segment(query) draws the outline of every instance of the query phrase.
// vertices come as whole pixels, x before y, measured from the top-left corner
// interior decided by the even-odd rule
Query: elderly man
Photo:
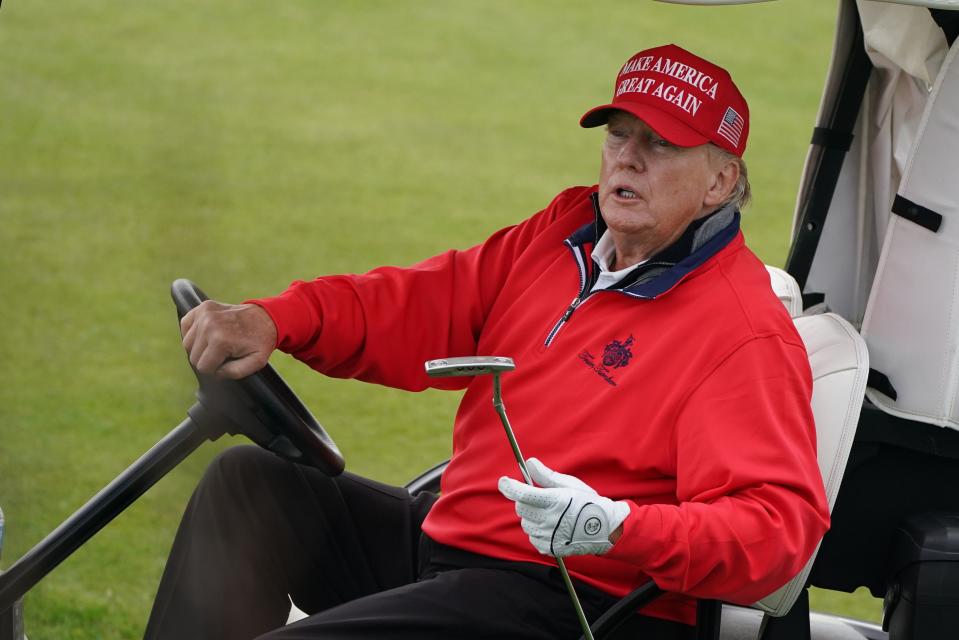
[[[333,480],[250,446],[227,451],[212,464],[187,509],[160,587],[147,637],[384,638],[575,638],[580,631],[552,556],[564,556],[590,619],[649,577],[670,593],[643,610],[638,623],[649,638],[691,638],[697,596],[750,603],[778,588],[802,567],[829,523],[817,462],[810,406],[811,380],[804,346],[771,289],[763,264],[744,246],[738,209],[750,194],[742,157],[748,133],[748,106],[726,71],[672,44],[635,54],[617,75],[612,102],[585,113],[582,127],[607,126],[598,186],[567,189],[539,213],[466,251],[450,251],[413,266],[296,282],[280,296],[236,306],[206,302],[183,319],[184,344],[198,371],[239,378],[261,368],[274,348],[287,352],[327,375],[354,378],[405,389],[466,388],[453,428],[453,453],[438,500],[347,474]],[[518,362],[507,389],[512,421],[538,488],[519,483],[515,463],[490,402],[490,379],[426,378],[424,360],[474,354],[510,355]],[[284,628],[289,596],[311,617]]]

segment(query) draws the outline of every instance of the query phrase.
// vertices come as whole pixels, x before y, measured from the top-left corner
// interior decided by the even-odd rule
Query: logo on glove
[[[592,517],[585,521],[584,528],[584,532],[588,535],[596,535],[600,530],[602,526],[601,521],[597,517]]]

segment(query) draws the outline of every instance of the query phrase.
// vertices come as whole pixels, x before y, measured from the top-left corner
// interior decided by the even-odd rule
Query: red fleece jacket
[[[810,407],[811,377],[804,345],[772,290],[764,266],[745,245],[741,233],[654,299],[642,299],[617,291],[600,291],[587,297],[547,347],[546,338],[582,288],[583,267],[564,240],[594,220],[589,187],[565,190],[544,211],[468,250],[447,252],[407,268],[383,267],[362,275],[325,277],[295,284],[278,297],[254,301],[266,309],[278,327],[278,347],[327,375],[367,381],[410,390],[467,388],[454,422],[452,459],[442,479],[442,494],[423,526],[425,533],[442,543],[496,558],[553,564],[530,545],[510,502],[496,491],[499,475],[520,476],[492,403],[490,377],[430,379],[424,374],[423,361],[449,356],[498,355],[513,357],[518,368],[503,378],[504,400],[523,452],[564,473],[575,475],[608,498],[628,501],[631,510],[619,540],[606,555],[569,557],[566,564],[574,577],[619,596],[651,577],[669,594],[643,612],[692,624],[695,618],[694,596],[749,604],[772,592],[801,570],[826,529],[829,516],[816,458],[814,426]]]

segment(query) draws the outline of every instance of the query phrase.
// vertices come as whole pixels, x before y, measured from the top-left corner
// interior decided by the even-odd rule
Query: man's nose
[[[639,136],[630,136],[626,143],[621,146],[616,157],[616,161],[621,167],[630,168],[636,171],[643,171],[646,165],[648,149]]]

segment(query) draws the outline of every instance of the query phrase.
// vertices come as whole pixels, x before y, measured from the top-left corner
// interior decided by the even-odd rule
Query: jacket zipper
[[[548,334],[544,343],[544,347],[549,347],[560,330],[584,300],[578,296],[576,296],[561,317]]]
[[[592,282],[586,282],[585,273],[581,275],[584,283],[584,288],[572,301],[560,318],[549,332],[543,344],[543,348],[548,348],[553,342],[560,331],[570,319],[573,314],[592,294],[590,290],[594,283]],[[613,292],[619,293],[642,299],[649,299],[645,296],[632,294],[622,290],[614,290]],[[673,266],[672,263],[663,262],[659,263],[650,263],[649,267],[662,266]],[[612,291],[607,289],[605,291]]]
[[[581,248],[573,245],[568,239],[564,242],[570,250],[578,266],[580,278],[580,290],[578,294],[572,301],[560,318],[549,332],[545,340],[542,349],[548,348],[552,343],[561,329],[569,320],[578,307],[589,297],[592,284],[591,280],[595,279],[595,273],[593,278],[589,277],[585,262],[587,258],[583,253]]]

